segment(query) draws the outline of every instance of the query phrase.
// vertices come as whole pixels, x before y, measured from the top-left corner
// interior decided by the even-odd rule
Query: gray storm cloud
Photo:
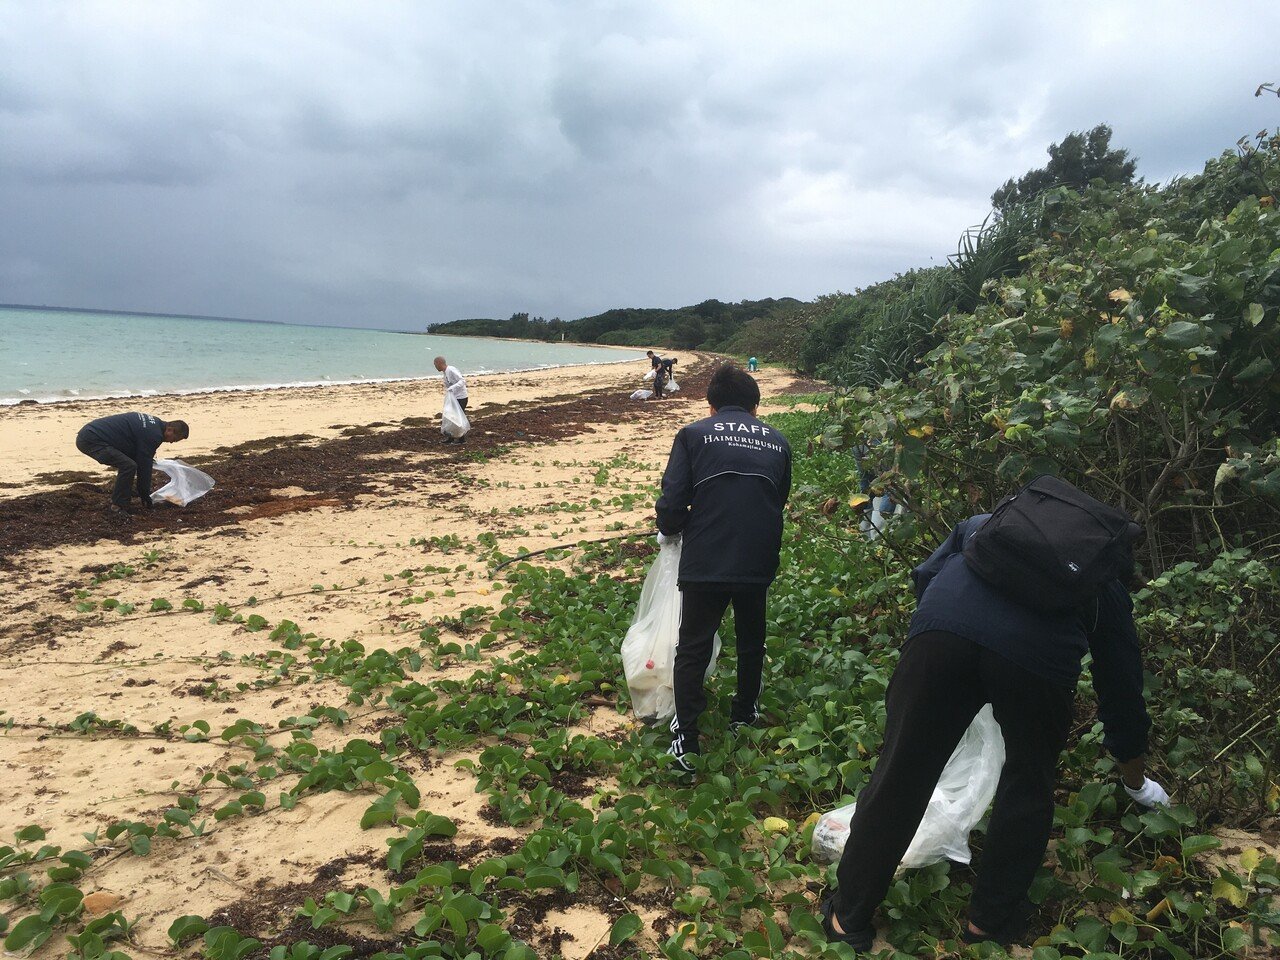
[[[1043,5],[1003,3],[914,5],[723,3],[139,3],[10,3],[0,8],[0,301],[213,314],[410,329],[460,316],[504,316],[516,310],[572,317],[620,305],[661,305],[847,290],[946,256],[963,228],[982,219],[998,183],[1043,162],[1045,146],[1068,132],[1108,121],[1149,180],[1190,172],[1242,135],[1280,124],[1280,105],[1251,95],[1259,81],[1280,79],[1280,64],[1266,40],[1280,24],[1277,5],[1168,3]]]

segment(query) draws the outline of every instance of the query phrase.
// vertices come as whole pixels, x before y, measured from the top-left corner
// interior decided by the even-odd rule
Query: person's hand
[[[678,543],[682,535],[676,534],[669,536],[659,532],[656,539],[657,544],[661,547],[669,543]]]
[[[1162,786],[1157,782],[1146,776],[1143,784],[1140,788],[1134,789],[1124,784],[1124,789],[1135,802],[1145,807],[1152,808],[1171,805],[1170,797]]]

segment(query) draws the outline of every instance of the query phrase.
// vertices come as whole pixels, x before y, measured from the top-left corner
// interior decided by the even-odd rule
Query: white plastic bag
[[[990,704],[986,704],[978,713],[945,766],[917,831],[902,860],[902,868],[918,868],[946,859],[965,864],[971,862],[967,836],[981,818],[994,797],[1005,758],[1004,740]],[[856,804],[850,804],[824,814],[814,827],[811,848],[815,857],[826,862],[837,861],[843,852]]]
[[[648,372],[644,375],[643,380],[647,382],[651,382],[654,380],[656,373],[656,369],[651,368]]]
[[[678,539],[664,543],[645,579],[635,616],[621,647],[624,674],[630,691],[635,716],[647,721],[660,721],[672,717],[675,712],[673,673],[682,609],[678,578],[682,542]],[[711,677],[721,645],[718,631],[714,638],[712,658],[705,677]]]
[[[174,459],[158,459],[153,462],[154,469],[166,474],[171,480],[151,494],[152,503],[169,502],[179,506],[185,506],[209,492],[215,485],[213,478],[199,470],[188,465],[182,461]]]
[[[457,398],[446,389],[442,414],[442,432],[452,438],[457,439],[465,436],[470,429],[470,423]]]
[[[663,389],[665,393],[673,393],[681,390],[678,384],[672,377],[665,382]]]
[[[630,395],[630,399],[635,400],[647,400],[653,397],[653,391],[648,389],[640,389],[635,391]]]

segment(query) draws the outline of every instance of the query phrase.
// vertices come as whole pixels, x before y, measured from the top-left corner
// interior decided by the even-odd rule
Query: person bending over
[[[76,438],[77,449],[98,462],[118,470],[109,510],[120,519],[127,519],[134,485],[145,509],[152,508],[151,493],[152,469],[156,451],[161,444],[177,442],[189,438],[189,426],[182,420],[165,422],[150,414],[128,412],[96,419],[82,427]]]
[[[468,405],[469,396],[465,379],[457,368],[448,364],[443,356],[437,356],[434,360],[435,369],[443,374],[444,385],[446,394],[451,395],[456,399],[460,407],[465,411]],[[455,439],[447,436],[445,440],[446,444],[456,442],[461,444],[466,442],[465,436]]]
[[[965,544],[991,515],[981,514],[962,522],[912,577],[919,602],[887,693],[885,738],[876,766],[858,801],[837,873],[838,887],[821,905],[827,938],[867,951],[874,940],[872,917],[918,827],[943,768],[967,727],[984,704],[991,703],[1005,742],[1006,755],[971,896],[966,942],[991,940],[1007,945],[1021,938],[1033,907],[1025,897],[1045,852],[1053,821],[1056,766],[1070,729],[1077,681],[1084,653],[1092,653],[1092,675],[1106,747],[1116,760],[1125,789],[1136,802],[1148,807],[1170,802],[1162,786],[1144,775],[1149,721],[1143,695],[1143,671],[1128,584],[1134,566],[1129,554],[1121,577],[1101,584],[1095,602],[1064,613],[1048,613],[1023,605],[975,573],[962,554]]]
[[[656,358],[655,375],[653,383],[653,399],[664,399],[667,385],[673,378],[673,367],[678,362],[676,358]]]
[[[674,668],[675,715],[671,727],[673,738],[668,751],[680,772],[694,773],[694,758],[699,752],[699,719],[706,706],[704,679],[712,654],[714,637],[727,606],[733,604],[738,656],[737,691],[730,714],[731,732],[756,723],[765,654],[766,594],[778,568],[785,503],[791,486],[791,452],[786,438],[756,418],[761,391],[753,378],[736,366],[726,365],[716,369],[706,392],[711,416],[681,428],[674,441],[656,507],[660,543],[683,536],[678,582],[682,593],[682,616]]]

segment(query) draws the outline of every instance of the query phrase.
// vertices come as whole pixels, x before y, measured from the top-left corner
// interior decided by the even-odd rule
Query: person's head
[[[646,356],[650,358],[654,358],[654,351],[650,350],[646,350]]]
[[[179,420],[167,421],[163,433],[164,442],[171,443],[187,439],[189,436],[189,426],[185,421]]]
[[[434,366],[437,371],[443,372],[446,368],[447,364],[445,358],[442,356],[438,356],[434,358]]]
[[[725,364],[716,369],[707,388],[707,401],[713,413],[727,406],[735,406],[740,407],[754,414],[760,402],[760,392],[758,384],[750,375],[740,368],[731,364]]]

